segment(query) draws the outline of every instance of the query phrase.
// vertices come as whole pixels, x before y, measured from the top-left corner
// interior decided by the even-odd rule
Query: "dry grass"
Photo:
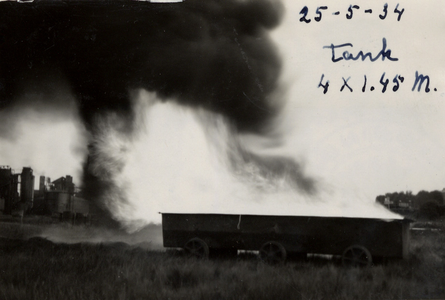
[[[378,265],[365,269],[349,269],[341,267],[335,260],[313,258],[309,261],[293,261],[281,266],[269,266],[258,261],[254,256],[246,254],[235,259],[198,261],[184,257],[180,252],[174,251],[163,252],[143,249],[122,243],[78,244],[56,244],[42,238],[32,238],[26,241],[22,240],[0,239],[0,299],[190,299],[410,299],[445,298],[445,232],[415,234],[412,239],[411,250],[412,255],[411,260],[391,262],[385,265]]]

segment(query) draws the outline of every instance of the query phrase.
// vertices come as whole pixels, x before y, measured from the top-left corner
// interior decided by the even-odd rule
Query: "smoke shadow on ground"
[[[164,249],[162,243],[162,229],[161,225],[150,224],[137,231],[130,233],[122,229],[112,229],[99,226],[75,226],[66,223],[44,224],[22,224],[14,222],[0,222],[0,236],[3,245],[4,240],[11,240],[22,241],[37,238],[43,239],[49,242],[58,243],[74,244],[78,243],[105,244],[122,243],[132,247],[137,247],[149,250],[160,250]]]

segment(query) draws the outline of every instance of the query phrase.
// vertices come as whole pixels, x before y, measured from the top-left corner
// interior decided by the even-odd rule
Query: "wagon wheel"
[[[370,266],[372,262],[372,258],[371,254],[365,247],[358,245],[354,245],[349,247],[343,252],[342,259],[342,261],[343,265],[347,266],[360,267],[366,267]]]
[[[184,249],[189,256],[194,257],[200,259],[204,259],[208,258],[209,254],[209,248],[207,244],[202,240],[198,238],[192,238],[185,244]]]
[[[287,254],[285,249],[280,243],[271,241],[266,243],[261,247],[259,251],[260,259],[265,262],[272,264],[276,264],[283,263],[286,259]]]

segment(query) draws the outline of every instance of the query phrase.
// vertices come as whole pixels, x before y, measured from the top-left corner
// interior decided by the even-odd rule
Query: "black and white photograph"
[[[445,21],[443,1],[387,0],[383,1],[223,0],[0,0],[0,299],[74,299],[416,299],[445,299]]]

